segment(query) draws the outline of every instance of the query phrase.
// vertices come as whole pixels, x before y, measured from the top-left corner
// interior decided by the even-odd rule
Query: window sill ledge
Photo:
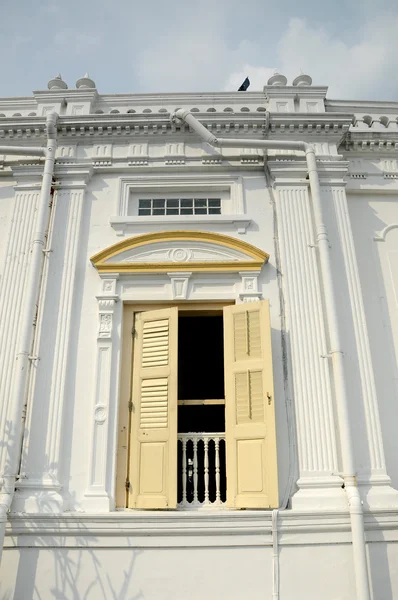
[[[131,550],[132,539],[135,548],[155,547],[160,548],[180,547],[241,546],[272,546],[272,510],[229,510],[209,512],[179,511],[137,511],[125,509],[105,514],[72,513],[56,514],[25,514],[11,513],[8,517],[5,546],[9,548],[35,547],[42,548],[44,539],[46,547],[125,548]],[[300,511],[280,510],[278,520],[279,544],[291,546],[295,545],[349,543],[351,538],[348,512],[339,510]],[[398,510],[387,509],[365,512],[365,525],[368,542],[398,541]]]
[[[178,227],[192,225],[215,225],[223,227],[233,226],[239,234],[245,234],[252,221],[243,215],[208,215],[166,216],[152,217],[136,216],[118,216],[110,217],[110,225],[116,232],[120,236],[137,231],[143,225],[147,229],[158,229],[160,225],[169,225]]]

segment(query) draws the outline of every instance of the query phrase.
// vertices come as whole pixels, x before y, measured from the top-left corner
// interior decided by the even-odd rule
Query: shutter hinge
[[[131,330],[132,335],[135,335],[136,331],[136,328],[133,326]]]
[[[128,493],[131,489],[131,485],[129,479],[127,478],[125,482],[125,488]]]
[[[130,413],[131,412],[133,411],[133,403],[131,399],[130,400],[128,403],[128,407]]]

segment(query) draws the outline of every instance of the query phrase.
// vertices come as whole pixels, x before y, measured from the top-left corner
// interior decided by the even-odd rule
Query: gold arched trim
[[[217,233],[198,231],[174,231],[164,231],[145,234],[126,239],[105,249],[91,257],[91,261],[98,271],[104,273],[108,272],[133,273],[177,271],[200,271],[204,272],[258,270],[268,261],[269,255],[255,246],[232,237]],[[228,262],[214,262],[210,261],[192,262],[123,263],[110,260],[114,257],[128,250],[155,243],[171,241],[207,242],[228,248],[246,254],[247,260]]]

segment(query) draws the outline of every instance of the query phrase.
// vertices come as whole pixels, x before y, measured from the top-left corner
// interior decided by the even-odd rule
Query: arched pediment
[[[205,272],[259,270],[269,257],[267,253],[250,244],[223,234],[198,231],[163,231],[136,236],[124,240],[99,252],[91,258],[91,262],[100,273],[114,272],[125,273],[134,273],[178,271],[200,271]]]

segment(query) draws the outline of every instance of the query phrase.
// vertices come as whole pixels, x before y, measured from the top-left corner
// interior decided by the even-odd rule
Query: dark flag
[[[250,82],[248,77],[246,77],[246,78],[239,88],[238,91],[246,91],[250,85]]]

